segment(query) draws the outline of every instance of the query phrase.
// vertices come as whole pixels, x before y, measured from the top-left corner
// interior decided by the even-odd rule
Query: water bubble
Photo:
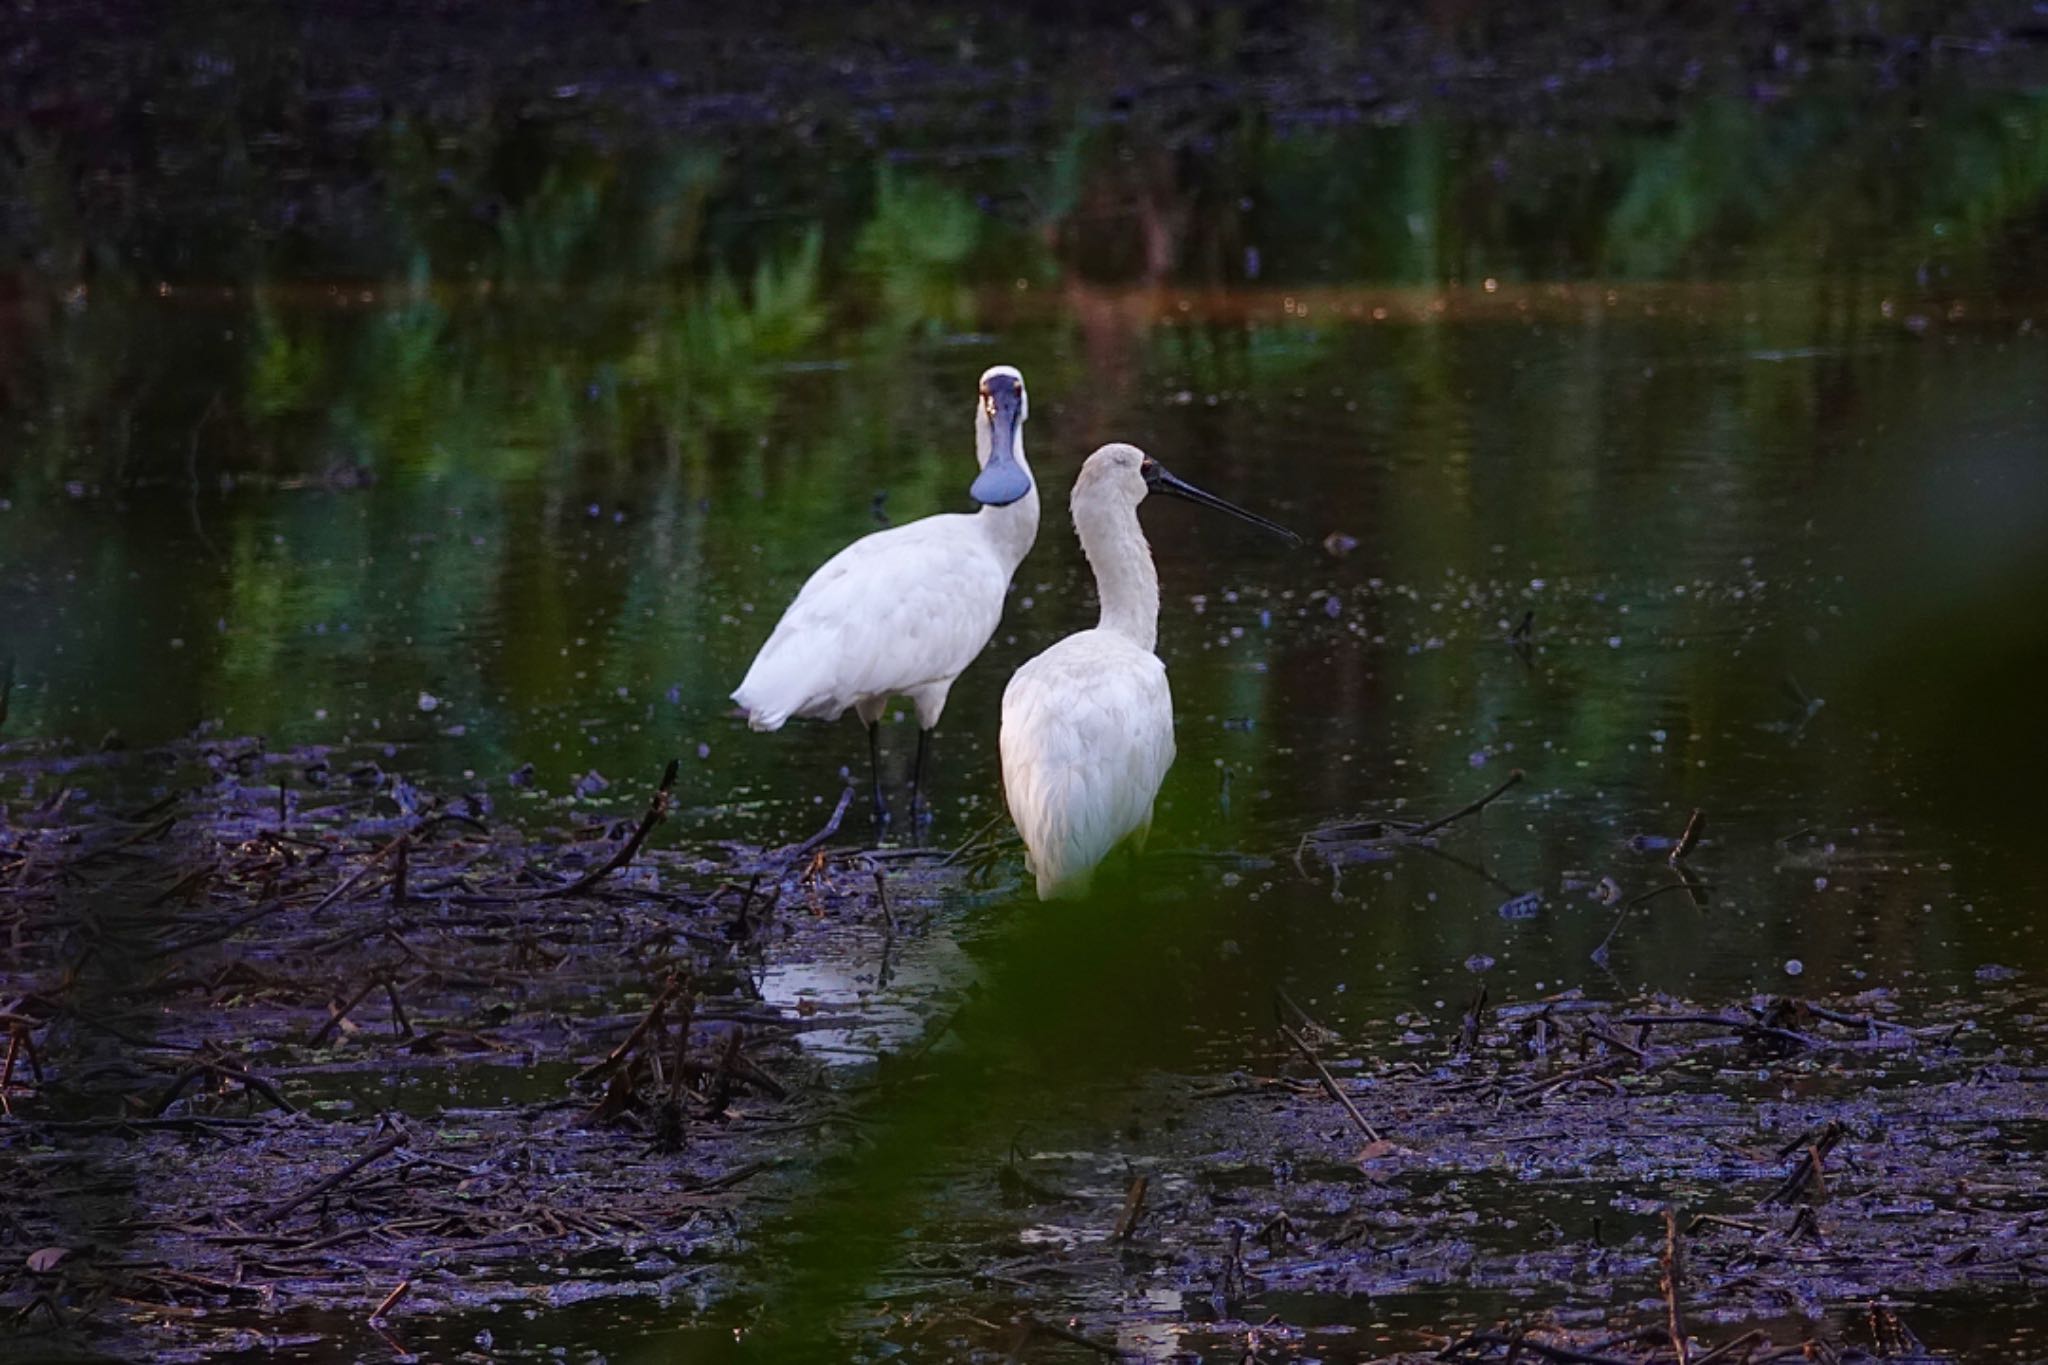
[[[1796,958],[1785,961],[1784,970],[1787,975],[1796,977],[1803,974],[1804,966],[1802,961]]]

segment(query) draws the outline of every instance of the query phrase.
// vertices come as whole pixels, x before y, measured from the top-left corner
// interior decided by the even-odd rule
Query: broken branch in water
[[[1334,1042],[1339,1041],[1339,1035],[1309,1014],[1282,986],[1274,985],[1274,997],[1276,1022],[1282,1024],[1287,1022],[1286,1015],[1291,1014],[1305,1037],[1312,1037],[1320,1041]]]
[[[208,1056],[184,1069],[172,1082],[150,1113],[151,1118],[160,1118],[193,1081],[209,1074],[215,1074],[239,1081],[248,1089],[263,1096],[286,1114],[296,1114],[300,1110],[280,1092],[272,1082],[223,1057]]]
[[[605,1074],[626,1059],[644,1036],[661,1020],[668,1005],[682,991],[684,983],[680,978],[671,977],[647,1012],[622,1042],[601,1061],[583,1069],[572,1079],[572,1084],[580,1084]]]
[[[785,872],[813,850],[837,833],[845,813],[851,803],[854,788],[850,785],[843,789],[841,795],[825,825],[817,832],[797,845],[791,850],[784,868]]]
[[[1683,1273],[1682,1254],[1679,1239],[1679,1216],[1676,1207],[1667,1203],[1662,1212],[1665,1228],[1665,1240],[1661,1263],[1660,1282],[1666,1308],[1670,1344],[1679,1365],[1690,1365],[1690,1352],[1679,1299],[1679,1284]]]
[[[408,1278],[400,1281],[371,1313],[370,1318],[373,1323],[384,1318],[408,1294],[413,1282]]]
[[[1021,1361],[1025,1349],[1035,1335],[1042,1334],[1085,1348],[1110,1359],[1132,1359],[1131,1354],[1116,1346],[1098,1342],[1063,1325],[1027,1315],[1019,1323],[1019,1334],[1007,1359],[1011,1361]]]
[[[1698,843],[1703,832],[1705,820],[1703,810],[1694,808],[1677,842],[1670,853],[1668,861],[1675,867],[1688,857]]]
[[[1784,1182],[1758,1202],[1760,1208],[1802,1200],[1810,1206],[1824,1201],[1827,1193],[1824,1171],[1825,1160],[1846,1133],[1840,1123],[1831,1120],[1816,1137],[1798,1139],[1781,1150],[1780,1157],[1805,1148]]]
[[[271,1224],[294,1210],[332,1190],[370,1165],[396,1151],[405,1141],[404,1135],[395,1135],[334,1173],[316,1182],[312,1186],[258,1214],[251,1223],[259,1227]]]
[[[338,1009],[332,1011],[329,1017],[308,1040],[307,1047],[318,1047],[341,1025],[351,1011],[374,991],[381,982],[374,977],[366,983]]]
[[[1373,820],[1342,823],[1315,829],[1305,836],[1303,842],[1326,840],[1400,838],[1411,840],[1421,838],[1482,810],[1524,780],[1525,772],[1518,768],[1511,771],[1507,778],[1488,793],[1448,814],[1418,826],[1408,827],[1399,822],[1388,820]],[[1300,848],[1295,852],[1298,869]]]
[[[1531,1338],[1522,1331],[1507,1333],[1489,1331],[1473,1333],[1442,1349],[1437,1358],[1444,1360],[1475,1358],[1471,1353],[1473,1347],[1505,1347],[1511,1360],[1517,1352],[1529,1352],[1562,1365],[1633,1365],[1623,1358],[1583,1351],[1563,1346],[1554,1346]]]
[[[679,773],[680,758],[670,758],[660,783],[639,824],[622,846],[602,865],[569,884],[540,891],[534,899],[548,899],[578,894],[589,889],[631,860],[654,829],[668,814],[672,801],[672,791]]]
[[[1406,833],[1406,837],[1413,839],[1423,837],[1456,821],[1479,812],[1522,781],[1526,774],[1518,768],[1511,771],[1507,778],[1491,791],[1474,801],[1438,819]]]
[[[1314,1069],[1326,1091],[1342,1106],[1350,1118],[1369,1142],[1378,1142],[1382,1137],[1365,1118],[1348,1095],[1344,1092],[1304,1038],[1290,1026],[1281,1023],[1280,1031]]]
[[[943,858],[940,863],[941,867],[953,865],[979,844],[987,836],[999,827],[1008,817],[1007,812],[999,812],[977,829],[962,843]]]
[[[1637,894],[1622,904],[1610,929],[1590,955],[1594,962],[1605,964],[1610,945],[1631,911],[1644,904],[1671,891],[1684,890],[1699,901],[1701,892],[1709,888],[1694,879],[1685,879],[1688,875],[1681,872],[1681,880],[1664,884]]]
[[[1132,1180],[1120,1213],[1111,1233],[1112,1240],[1121,1242],[1129,1239],[1134,1232],[1141,1215],[1149,1181],[1147,1176],[1140,1174]]]

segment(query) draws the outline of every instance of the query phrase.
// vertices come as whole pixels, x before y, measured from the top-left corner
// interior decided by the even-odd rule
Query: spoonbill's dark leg
[[[883,794],[880,767],[879,740],[879,721],[872,721],[867,726],[870,747],[872,795],[875,823],[878,828],[885,827],[890,823],[891,816]]]
[[[922,800],[922,782],[930,745],[931,729],[921,727],[912,772],[910,806],[912,829],[916,830],[931,817]]]

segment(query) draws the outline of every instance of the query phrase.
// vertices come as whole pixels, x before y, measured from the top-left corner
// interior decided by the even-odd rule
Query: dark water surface
[[[1131,439],[1198,484],[1295,525],[1311,543],[1297,552],[1181,505],[1147,507],[1181,747],[1153,837],[1169,855],[1083,913],[1002,896],[950,910],[956,973],[1034,983],[1007,1036],[1031,1061],[969,1113],[907,1114],[930,1133],[868,1188],[889,1239],[911,1235],[958,1171],[991,1168],[1027,1114],[1043,1144],[1106,1122],[1141,1077],[1269,1064],[1276,983],[1336,1030],[1394,1041],[1410,1016],[1456,1017],[1482,974],[1496,1001],[1556,992],[1968,996],[1987,967],[2042,971],[2038,695],[2048,629],[2048,91],[1994,52],[1836,61],[1723,53],[1661,96],[1522,72],[1497,96],[1338,101],[1226,60],[1206,94],[1171,63],[1121,82],[1083,65],[1040,88],[954,34],[791,107],[718,106],[715,79],[685,67],[695,104],[648,116],[640,78],[490,100],[425,79],[391,88],[290,74],[260,34],[178,31],[132,99],[49,94],[8,123],[0,196],[12,262],[0,285],[0,653],[15,660],[6,736],[147,745],[200,725],[363,751],[537,824],[636,807],[668,756],[684,756],[684,812],[664,838],[785,842],[815,830],[865,752],[853,722],[750,735],[725,701],[783,604],[824,556],[875,525],[966,506],[975,375],[996,361],[1024,370],[1046,517],[995,642],[955,689],[937,743],[938,843],[958,841],[1000,807],[993,743],[1000,687],[1016,664],[1092,618],[1091,585],[1063,513],[1066,486],[1095,444]],[[1521,768],[1527,781],[1429,856],[1293,859],[1301,834],[1338,818],[1447,812]],[[1592,957],[1614,917],[1591,888],[1647,889],[1692,809],[1706,812],[1707,909],[1661,897]],[[795,1296],[860,1289],[887,1246],[817,1251],[799,1226],[763,1251]],[[637,1308],[535,1330],[620,1354],[676,1311]],[[1270,1306],[1299,1320],[1416,1326],[1493,1308],[1420,1310]],[[625,1353],[688,1360],[731,1350],[722,1326]],[[916,732],[906,715],[889,726],[887,760],[904,777]]]

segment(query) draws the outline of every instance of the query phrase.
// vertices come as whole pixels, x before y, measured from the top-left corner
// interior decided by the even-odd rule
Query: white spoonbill
[[[1151,825],[1155,796],[1175,756],[1172,703],[1164,666],[1155,653],[1159,594],[1157,572],[1136,511],[1149,492],[1171,495],[1231,513],[1300,543],[1293,532],[1181,481],[1134,446],[1105,444],[1085,461],[1070,496],[1073,522],[1096,579],[1101,608],[1098,626],[1067,636],[1017,669],[1003,695],[999,748],[1006,803],[1026,846],[1026,860],[1041,899],[1085,894],[1096,865],[1127,839],[1140,849]]]
[[[929,741],[955,679],[978,656],[998,625],[1012,575],[1035,541],[1040,501],[1025,458],[1022,428],[1029,414],[1023,376],[1013,367],[998,364],[981,375],[975,420],[977,458],[982,470],[969,488],[979,512],[938,514],[862,537],[832,557],[808,579],[757,655],[733,696],[756,731],[776,731],[792,717],[834,720],[851,706],[868,732],[876,820],[888,822],[879,767],[879,720],[891,696],[907,696],[915,703],[920,731],[912,778],[911,823],[915,829]]]

